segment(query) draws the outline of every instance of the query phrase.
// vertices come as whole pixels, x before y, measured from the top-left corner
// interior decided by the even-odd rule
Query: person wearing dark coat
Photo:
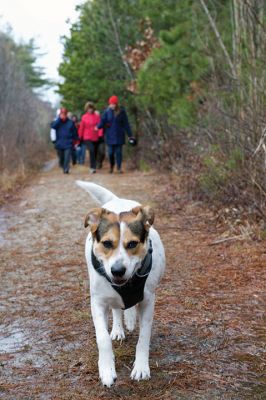
[[[126,112],[124,108],[119,106],[119,101],[117,96],[111,96],[108,101],[109,105],[107,109],[103,113],[100,123],[97,125],[98,129],[104,129],[105,136],[105,140],[108,148],[108,154],[110,166],[110,173],[114,171],[115,162],[119,173],[122,173],[121,167],[122,165],[122,147],[125,143],[125,132],[129,138],[133,139],[133,137],[128,119]]]
[[[72,120],[67,117],[68,112],[66,108],[61,108],[60,111],[59,117],[51,124],[51,128],[56,131],[56,137],[54,143],[55,143],[55,147],[57,151],[59,161],[59,165],[63,170],[64,173],[67,174],[69,173],[69,169],[72,149],[74,140],[79,140],[79,139],[75,125]]]

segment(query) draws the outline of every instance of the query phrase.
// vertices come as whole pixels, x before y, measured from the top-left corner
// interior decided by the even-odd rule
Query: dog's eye
[[[128,243],[126,247],[128,249],[132,249],[137,247],[138,243],[137,241],[132,241],[128,242]]]
[[[105,248],[109,249],[113,248],[113,242],[109,240],[105,240],[107,241],[103,241],[102,243]]]

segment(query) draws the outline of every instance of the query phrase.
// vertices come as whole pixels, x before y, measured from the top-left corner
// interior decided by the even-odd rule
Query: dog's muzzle
[[[111,268],[112,278],[112,282],[115,284],[120,285],[125,283],[126,281],[126,279],[124,277],[126,270],[126,269],[121,262],[117,261]]]
[[[111,272],[114,277],[117,278],[122,278],[124,275],[126,271],[126,268],[120,263],[122,262],[116,262],[111,268]]]

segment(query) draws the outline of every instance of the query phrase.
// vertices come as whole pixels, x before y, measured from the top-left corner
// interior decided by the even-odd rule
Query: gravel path
[[[117,399],[266,399],[264,375],[265,369],[265,304],[264,290],[266,257],[265,243],[236,241],[209,246],[218,236],[213,213],[190,201],[172,213],[167,202],[167,176],[158,176],[152,173],[128,172],[122,175],[109,175],[106,169],[94,175],[88,175],[87,167],[73,167],[70,175],[63,175],[57,167],[45,169],[20,195],[19,199],[0,210],[0,290],[0,398],[5,400]],[[131,382],[129,377],[134,355],[137,333],[129,335],[124,343],[115,343],[118,379],[116,385],[110,389],[103,388],[98,379],[95,336],[90,314],[87,271],[84,256],[84,244],[87,233],[83,226],[84,216],[95,204],[88,195],[75,185],[75,179],[91,180],[108,188],[118,195],[154,205],[156,212],[155,227],[159,230],[166,248],[167,272],[158,291],[151,349],[151,380],[146,382]]]

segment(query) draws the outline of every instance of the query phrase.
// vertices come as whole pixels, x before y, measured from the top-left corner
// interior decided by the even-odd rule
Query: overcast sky
[[[21,39],[27,41],[33,37],[37,46],[40,47],[40,53],[46,53],[39,61],[39,65],[45,68],[47,77],[58,81],[59,78],[57,70],[62,56],[63,48],[60,42],[60,36],[69,34],[70,25],[66,23],[67,18],[73,23],[77,18],[77,14],[75,11],[75,6],[83,2],[82,0],[0,0],[0,27],[4,27],[8,24],[11,26],[15,40],[18,41]],[[47,99],[55,103],[57,98],[52,89],[45,94]]]

